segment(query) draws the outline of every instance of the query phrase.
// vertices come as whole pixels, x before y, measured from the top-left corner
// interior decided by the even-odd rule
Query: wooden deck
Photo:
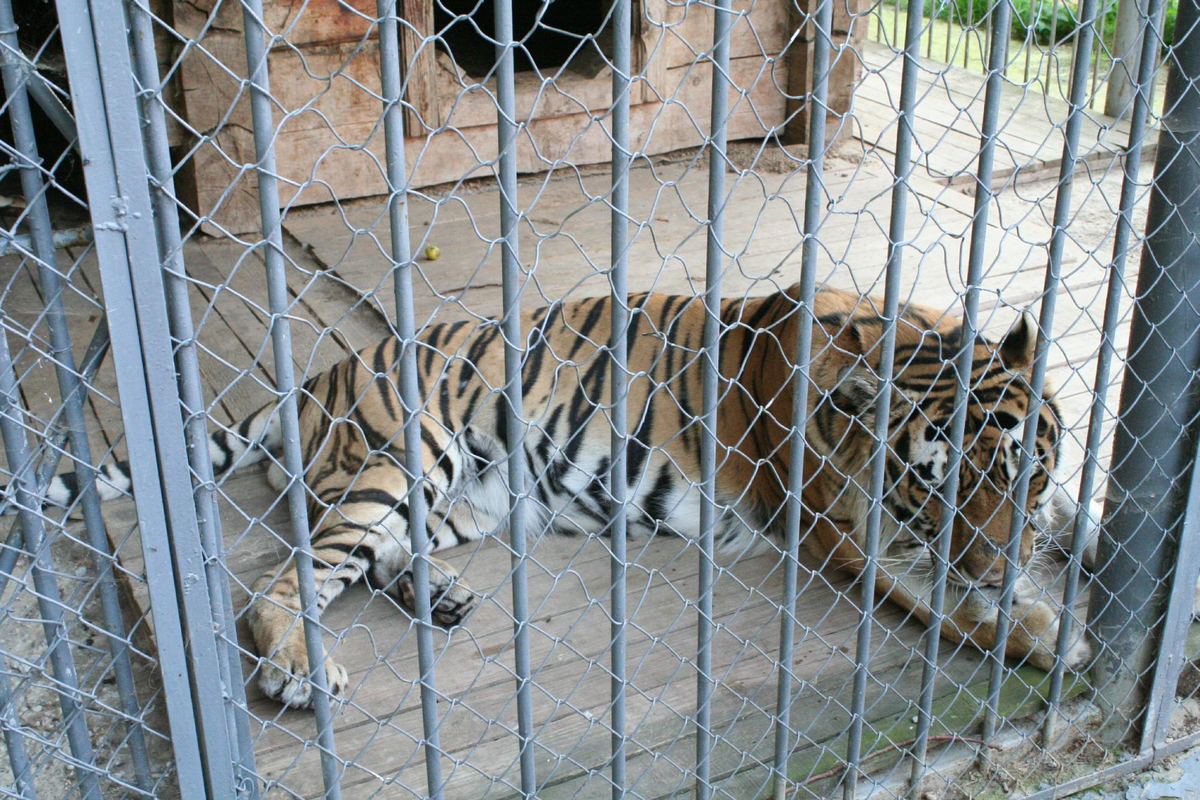
[[[928,176],[960,185],[973,184],[983,123],[985,76],[957,66],[921,57],[919,64],[914,121],[913,162]],[[1005,83],[999,106],[998,143],[995,153],[993,186],[1002,186],[1019,173],[1027,175],[1057,171],[1061,163],[1069,106],[1061,95],[1065,88],[1042,94],[1038,87]],[[903,56],[882,43],[867,41],[860,48],[864,74],[855,90],[849,126],[866,149],[878,149],[893,159],[898,127]],[[1127,149],[1129,138],[1129,119],[1114,120],[1093,109],[1081,114],[1078,158],[1101,165]],[[1152,131],[1145,144],[1153,146],[1158,134]]]
[[[608,723],[609,559],[601,541],[544,537],[532,541],[529,568],[536,759],[541,796],[594,796],[607,792]],[[687,787],[686,771],[694,764],[695,642],[698,553],[682,541],[662,538],[631,544],[628,719],[631,787],[641,796],[660,797]],[[509,796],[519,787],[513,669],[510,558],[503,541],[487,541],[448,557],[485,600],[462,629],[434,635],[447,797]],[[350,672],[350,694],[334,721],[346,797],[419,795],[425,790],[414,625],[393,602],[359,587],[337,601],[325,618],[327,648]],[[309,375],[385,335],[393,312],[385,207],[361,202],[293,213],[286,220],[295,365]],[[772,749],[782,574],[776,551],[768,550],[723,569],[716,584],[713,724],[719,736],[712,772],[724,797],[750,797],[763,788]],[[185,248],[207,398],[216,421],[235,420],[267,400],[274,365],[266,331],[266,275],[259,256],[230,241],[196,239]],[[898,61],[867,76],[855,110],[864,140],[860,151],[827,162],[827,210],[819,234],[821,284],[881,294],[891,186],[885,89],[898,84]],[[1051,374],[1075,434],[1069,444],[1077,461],[1082,447],[1102,309],[1120,170],[1111,156],[1077,177],[1054,331]],[[564,171],[521,181],[521,262],[529,271],[524,306],[607,293],[610,210],[604,200],[608,176]],[[802,574],[793,725],[804,734],[789,771],[801,780],[827,772],[844,749],[852,680],[858,589],[842,574]],[[414,247],[441,246],[440,260],[417,262],[416,322],[492,315],[500,309],[499,198],[494,188],[415,199],[410,208]],[[981,100],[955,118],[933,114],[932,148],[912,175],[903,287],[906,299],[958,313],[956,299],[966,269],[973,198],[946,180],[968,165],[969,132]],[[630,289],[691,293],[704,290],[706,169],[676,161],[641,164],[631,175]],[[733,193],[726,212],[724,296],[761,295],[798,280],[805,183],[802,172],[729,175]],[[988,331],[1003,332],[1019,308],[1037,309],[1042,295],[1054,186],[1018,180],[1002,193],[988,229],[982,314]],[[909,739],[921,670],[920,628],[887,603],[877,613],[864,752]],[[222,482],[221,518],[239,610],[253,579],[289,554],[286,514],[256,469]],[[257,763],[275,793],[316,796],[321,780],[311,715],[285,711],[257,694],[253,661],[245,660],[251,709],[257,720]],[[937,691],[942,734],[970,731],[988,675],[974,649],[946,646]],[[115,502],[105,510],[138,603],[141,558],[131,503]],[[1044,674],[1032,669],[1016,671],[1005,687],[1004,711],[1027,714],[1045,689]],[[94,446],[123,454],[119,409],[99,396],[91,401]],[[19,358],[24,401],[37,411],[57,395],[51,369]],[[0,261],[7,309],[37,309],[31,284],[11,257]],[[1006,127],[1006,151],[1025,164],[1045,150],[1023,116]],[[81,295],[67,299],[77,331],[89,331],[96,307]],[[99,297],[94,257],[88,255],[74,278],[84,293]],[[96,384],[115,401],[115,381],[110,359]],[[816,798],[829,789],[826,781],[807,787]],[[930,97],[951,80],[928,82]],[[80,354],[88,333],[76,333]]]

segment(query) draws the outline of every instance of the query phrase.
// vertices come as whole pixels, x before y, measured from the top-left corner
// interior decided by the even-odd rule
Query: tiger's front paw
[[[461,579],[451,567],[432,559],[429,570],[429,599],[432,621],[440,626],[449,628],[461,624],[478,602],[478,597]],[[411,614],[416,615],[416,586],[411,570],[402,574],[396,581],[394,589],[398,599]]]
[[[310,709],[316,692],[310,677],[310,671],[303,635],[288,639],[270,658],[263,663],[258,685],[264,694],[286,706],[298,709]],[[348,676],[344,667],[326,658],[325,663],[328,690],[333,697],[344,696],[348,682]]]
[[[1025,609],[1023,617],[1016,616],[1021,612],[1014,608],[1017,626],[1010,641],[1010,654],[1015,643],[1018,656],[1021,650],[1027,649],[1027,662],[1046,671],[1053,669],[1057,660],[1056,652],[1061,622],[1055,609],[1045,603],[1039,602]],[[1093,653],[1093,649],[1082,626],[1072,624],[1071,637],[1062,658],[1068,671],[1081,672],[1089,666]],[[1027,648],[1023,644],[1028,641]]]
[[[258,684],[265,695],[289,707],[301,709],[311,708],[315,689],[311,681],[305,636],[298,612],[281,601],[263,596],[252,602],[247,616],[256,651],[262,659]],[[324,661],[330,695],[337,696],[344,694],[348,681],[346,669],[326,657]]]

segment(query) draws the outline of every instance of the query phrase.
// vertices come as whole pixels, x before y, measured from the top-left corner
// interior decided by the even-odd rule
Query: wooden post
[[[813,83],[812,66],[812,50],[816,33],[813,21],[820,0],[790,0],[790,21],[793,34],[782,56],[787,69],[787,120],[781,140],[786,144],[806,144],[808,135],[808,111],[806,104]],[[860,60],[849,50],[837,51],[848,42],[854,47],[860,47],[865,29],[865,20],[854,29],[851,22],[856,19],[862,0],[827,0],[833,3],[832,32],[834,50],[831,56],[828,96],[827,144],[831,147],[849,109],[853,91],[859,79]]]
[[[1129,113],[1136,88],[1135,84],[1141,47],[1141,42],[1149,0],[1122,0],[1118,7],[1113,53],[1117,59],[1108,80],[1104,111],[1104,115],[1119,119]],[[1162,32],[1163,16],[1161,13],[1154,23],[1157,31]]]

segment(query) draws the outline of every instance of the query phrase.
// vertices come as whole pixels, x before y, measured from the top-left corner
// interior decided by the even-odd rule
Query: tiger
[[[455,569],[432,554],[505,532],[510,510],[508,451],[518,447],[524,456],[527,531],[608,537],[616,507],[610,487],[611,295],[553,304],[521,315],[521,390],[524,406],[520,431],[507,428],[504,363],[505,338],[499,319],[429,323],[411,342],[417,366],[422,475],[419,488],[426,507],[431,621],[450,628],[463,624],[479,599]],[[799,374],[807,375],[808,413],[804,430],[800,521],[803,545],[823,564],[860,576],[865,571],[870,477],[882,346],[888,325],[876,298],[823,287],[811,300],[812,345],[803,374],[794,362],[804,306],[799,284],[761,297],[724,299],[719,305],[713,543],[720,552],[737,555],[773,540],[782,555],[788,503],[794,386]],[[404,343],[395,334],[305,381],[297,403],[304,475],[288,476],[277,456],[284,442],[279,404],[272,403],[209,435],[209,453],[216,476],[268,459],[267,480],[280,493],[300,477],[306,487],[318,615],[351,585],[363,581],[392,595],[410,612],[416,607],[403,429],[406,414],[397,383]],[[1021,458],[1021,431],[1033,400],[1029,380],[1037,336],[1036,323],[1026,314],[998,341],[975,337],[955,516],[951,525],[943,636],[993,649],[1013,514],[1024,514],[1006,655],[1046,670],[1054,665],[1060,610],[1027,568],[1046,547],[1038,527],[1065,502],[1055,480],[1065,428],[1051,389],[1036,409],[1036,448],[1031,462],[1026,508],[1018,510],[1012,497]],[[893,320],[895,345],[875,590],[929,624],[941,501],[953,456],[949,439],[963,326],[942,311],[907,303]],[[625,397],[630,421],[625,442],[628,535],[701,538],[704,329],[707,312],[702,296],[629,295]],[[264,694],[291,708],[311,708],[314,695],[302,625],[300,585],[295,562],[290,559],[265,572],[253,586],[247,617],[261,667],[258,682]],[[127,465],[116,461],[98,473],[102,500],[130,491]],[[67,473],[50,482],[45,500],[69,507],[77,497],[77,480]],[[1064,654],[1067,669],[1082,669],[1092,648],[1081,633]],[[325,656],[328,691],[343,696],[348,672]]]

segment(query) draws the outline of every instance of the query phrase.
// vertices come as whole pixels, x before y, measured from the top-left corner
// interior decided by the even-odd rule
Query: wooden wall
[[[278,39],[268,55],[282,205],[289,207],[386,193],[375,0],[265,0],[265,23]],[[240,5],[210,0],[173,4],[174,26],[184,39],[174,44],[173,100],[184,123],[177,138],[181,195],[205,221],[206,232],[238,234],[254,230],[259,223],[253,142]],[[401,46],[414,75],[407,83],[407,163],[416,187],[493,176],[489,162],[497,156],[495,81],[479,82],[460,73],[447,55],[420,41],[433,31],[426,0],[399,0],[418,30],[404,25]],[[705,57],[712,40],[712,10],[697,4],[682,7],[662,0],[636,0],[634,67],[640,77],[631,114],[635,148],[652,155],[701,144],[709,129],[710,69]],[[784,0],[734,0],[735,9],[744,13],[735,22],[731,43],[730,139],[760,138],[782,125],[788,112],[787,94],[801,95],[809,76],[811,37],[806,29],[793,38],[797,23]],[[528,122],[517,145],[519,172],[542,172],[564,163],[582,165],[608,161],[611,145],[601,117],[611,104],[611,72],[606,68],[592,78],[567,71],[544,84],[534,72],[517,73],[517,118]],[[848,103],[858,59],[842,58],[835,71],[833,107]],[[789,127],[790,141],[803,141],[803,108],[793,101],[797,124]],[[835,0],[838,20],[846,20],[849,0]]]

